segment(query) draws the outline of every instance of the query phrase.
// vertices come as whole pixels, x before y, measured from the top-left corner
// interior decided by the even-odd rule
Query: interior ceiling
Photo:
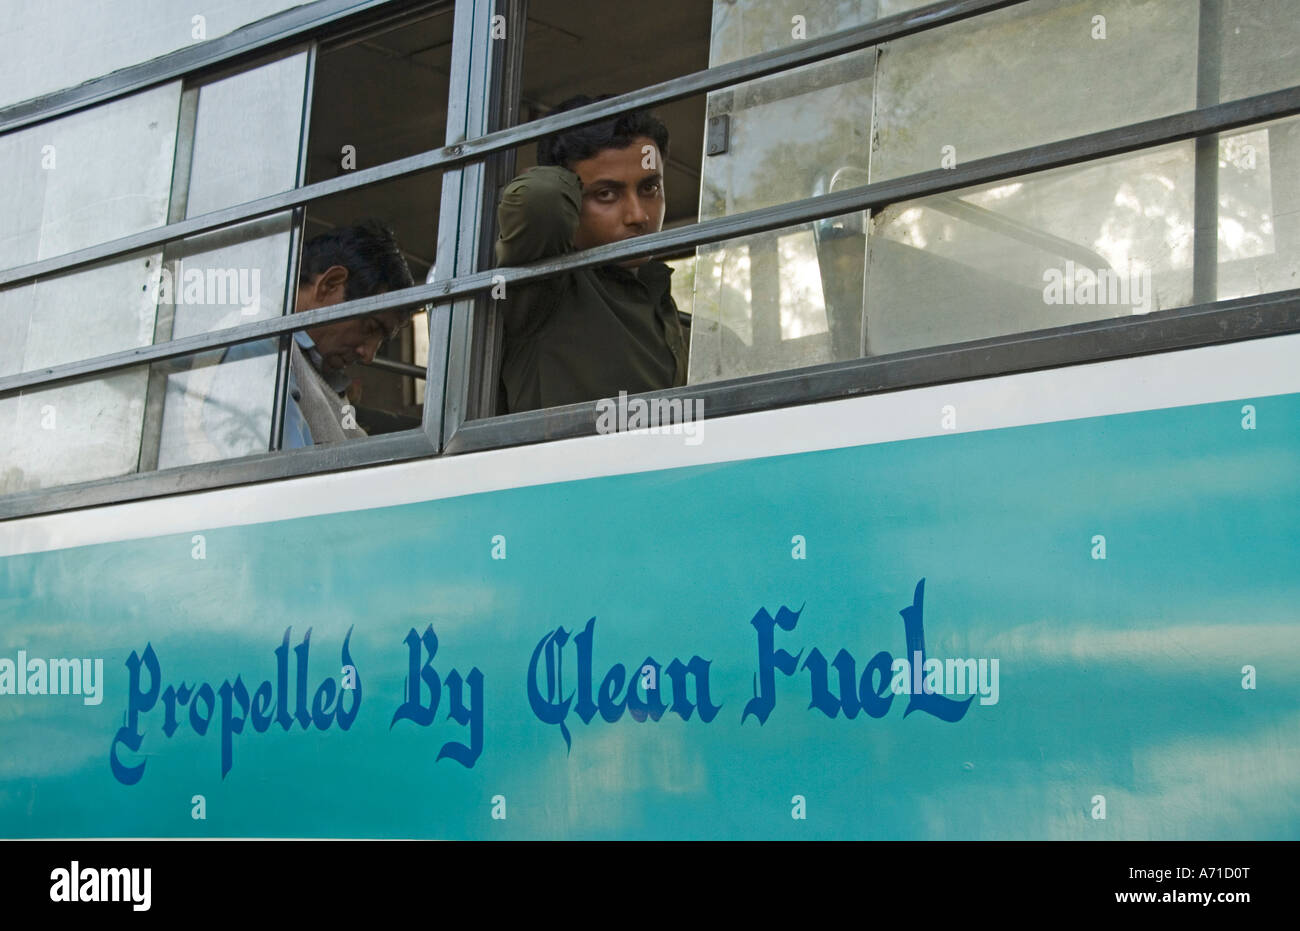
[[[356,169],[366,168],[443,145],[451,50],[452,14],[448,8],[368,35],[354,35],[322,50],[317,67],[309,148],[308,182],[324,180],[346,173],[342,165],[344,145],[355,146]],[[529,0],[519,121],[537,118],[573,94],[619,94],[708,66],[711,4],[705,0],[666,0],[649,6],[603,0]],[[418,280],[422,280],[434,255],[440,186],[437,172],[337,195],[309,207],[309,233],[365,217],[378,217],[393,227]],[[672,146],[664,178],[668,199],[665,225],[697,219],[705,107],[703,96],[658,107],[655,114],[669,127]],[[517,171],[534,164],[533,144],[517,152]]]
[[[543,115],[560,102],[577,94],[620,94],[708,67],[712,4],[706,0],[667,0],[650,4],[583,0],[530,0],[519,120],[523,122]],[[655,114],[670,130],[670,152],[664,182],[668,199],[665,224],[693,222],[697,219],[705,116],[705,98],[700,96],[656,107]],[[519,153],[519,169],[535,164],[533,146]]]

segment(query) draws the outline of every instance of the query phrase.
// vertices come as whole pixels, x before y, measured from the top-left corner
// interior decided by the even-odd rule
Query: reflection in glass
[[[868,219],[859,213],[698,249],[690,380],[699,382],[960,342],[1300,286],[1300,121],[1292,119],[1229,134],[1218,140],[1217,185],[1201,183],[1216,150],[1191,141],[895,205]],[[1300,83],[1300,21],[1287,4],[1258,0],[1189,5],[1195,10],[1221,10],[1213,28],[1205,30],[1181,0],[1035,0],[708,96],[708,116],[730,120],[730,148],[704,158],[700,217],[706,219],[915,174]],[[756,0],[715,2],[711,65],[793,43],[790,12]],[[828,1],[801,5],[807,39],[923,5],[909,0],[851,3]]]

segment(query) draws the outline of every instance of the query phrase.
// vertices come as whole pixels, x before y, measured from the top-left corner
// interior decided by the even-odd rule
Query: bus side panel
[[[1300,393],[544,485],[421,503],[5,557],[0,575],[0,834],[10,837],[156,836],[541,838],[1300,839]]]

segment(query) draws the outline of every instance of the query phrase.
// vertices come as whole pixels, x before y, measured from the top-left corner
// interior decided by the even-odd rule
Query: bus
[[[12,0],[0,34],[0,320],[0,838],[162,838],[1294,840],[1300,838],[1300,24],[1292,0],[669,0],[310,0]],[[665,265],[689,353],[685,383],[525,411],[503,404],[503,301],[532,283],[652,257]],[[665,124],[663,229],[514,266],[495,261],[500,197],[546,136],[648,110]],[[335,442],[291,443],[298,334],[395,312],[411,320],[332,388],[355,430]],[[400,245],[411,284],[304,309],[294,305],[307,243],[362,218],[378,218]]]

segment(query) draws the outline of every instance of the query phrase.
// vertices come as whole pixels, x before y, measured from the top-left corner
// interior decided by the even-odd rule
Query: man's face
[[[371,362],[381,345],[406,322],[406,314],[390,310],[344,321],[308,328],[307,332],[322,357],[324,367],[331,371],[339,371],[356,362]],[[308,283],[299,287],[295,311],[299,312],[341,303],[345,298],[345,288],[348,272],[341,266],[333,266]]]
[[[662,227],[665,210],[662,156],[652,139],[641,136],[624,149],[603,149],[590,158],[573,163],[569,168],[581,178],[583,188],[579,224],[575,236],[575,247],[581,250],[659,231]],[[646,257],[619,263],[633,269],[650,260]]]

